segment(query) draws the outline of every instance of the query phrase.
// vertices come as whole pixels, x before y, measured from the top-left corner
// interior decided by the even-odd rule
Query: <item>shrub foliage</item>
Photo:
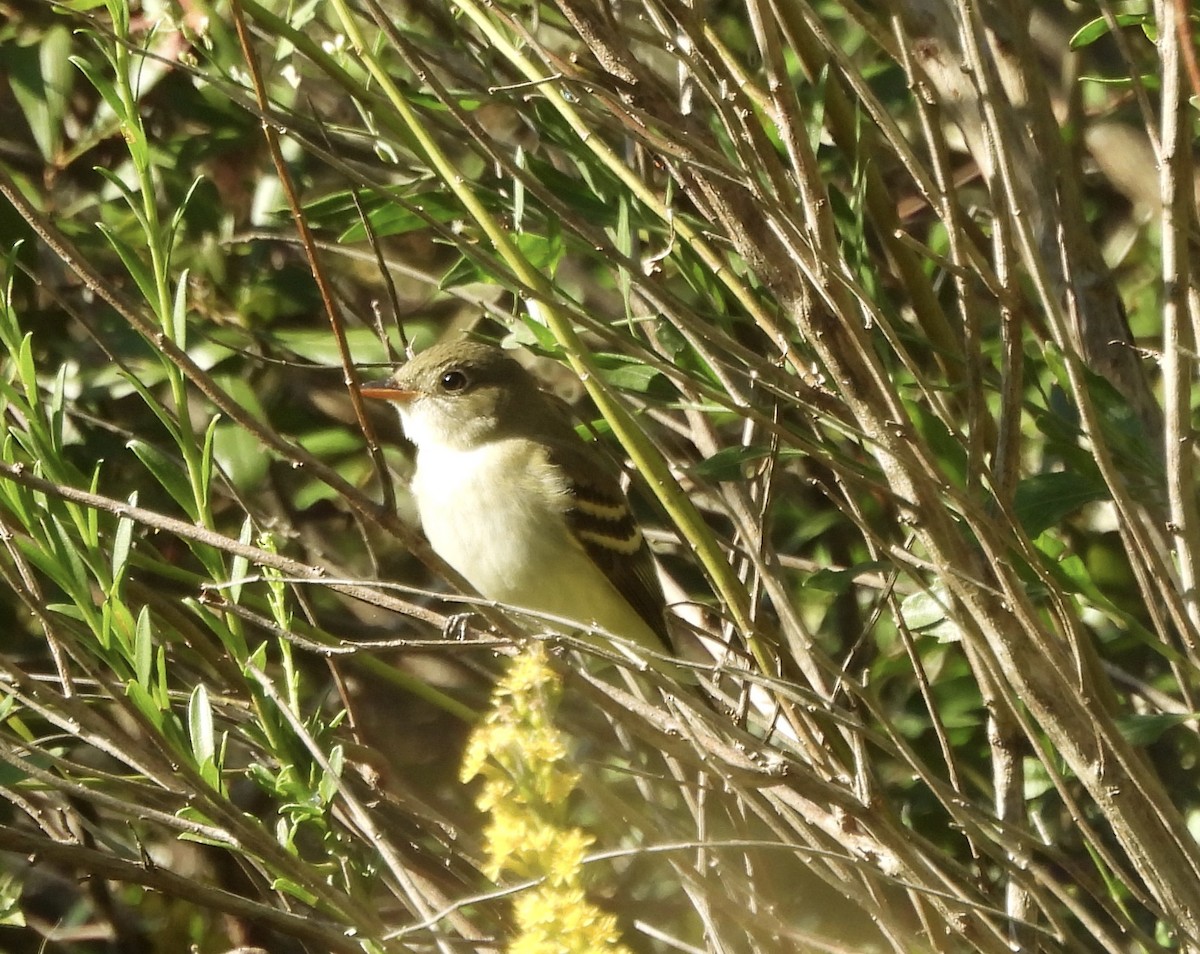
[[[1200,951],[1196,692],[1200,691],[1200,524],[1195,481],[1198,52],[1188,7],[949,0],[896,3],[637,0],[633,2],[1,0],[0,404],[5,430],[0,461],[0,944],[23,950],[384,952],[416,950]],[[631,495],[660,560],[688,674],[614,643],[610,649],[476,605],[421,540],[403,484],[411,458],[391,414],[363,405],[356,386],[412,346],[468,331],[528,352],[605,448],[629,464]]]

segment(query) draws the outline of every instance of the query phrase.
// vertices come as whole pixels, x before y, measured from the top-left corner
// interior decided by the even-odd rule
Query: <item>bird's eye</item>
[[[440,376],[440,385],[443,391],[449,393],[461,392],[467,388],[469,384],[469,378],[462,370],[457,368],[446,371]]]

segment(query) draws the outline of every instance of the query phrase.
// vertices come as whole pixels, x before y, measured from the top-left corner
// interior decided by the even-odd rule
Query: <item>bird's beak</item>
[[[364,398],[375,399],[404,403],[411,401],[417,395],[417,391],[398,387],[389,379],[365,382],[360,386],[360,393]]]

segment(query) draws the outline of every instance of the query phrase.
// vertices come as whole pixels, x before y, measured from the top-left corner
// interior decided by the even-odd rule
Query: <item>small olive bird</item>
[[[607,456],[578,435],[562,402],[541,390],[533,376],[502,349],[460,338],[431,347],[398,368],[390,379],[362,386],[363,397],[387,400],[396,406],[406,435],[418,448],[412,490],[424,530],[434,550],[487,599],[576,622],[582,628],[597,627],[655,650],[670,649],[664,615],[664,600],[650,552],[620,486],[618,470]]]

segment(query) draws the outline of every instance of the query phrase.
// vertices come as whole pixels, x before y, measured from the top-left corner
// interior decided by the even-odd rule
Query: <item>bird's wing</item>
[[[595,455],[574,435],[576,441],[557,441],[550,448],[550,462],[560,468],[566,477],[571,499],[565,514],[569,528],[588,554],[636,612],[660,638],[667,649],[671,650],[664,614],[665,603],[650,550],[633,516],[615,473],[596,459]]]

